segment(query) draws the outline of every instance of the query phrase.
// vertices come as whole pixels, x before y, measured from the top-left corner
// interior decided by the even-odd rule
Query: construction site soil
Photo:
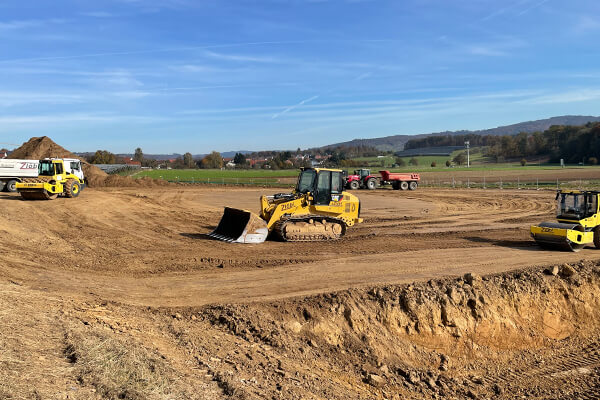
[[[600,251],[589,247],[578,253],[540,250],[529,237],[529,224],[555,219],[553,191],[420,189],[414,192],[386,190],[356,192],[362,203],[364,223],[349,229],[341,241],[317,243],[288,243],[269,241],[259,245],[227,244],[206,237],[219,221],[224,205],[258,212],[260,194],[272,194],[272,189],[183,186],[86,188],[77,199],[59,198],[53,201],[24,201],[16,194],[0,193],[0,399],[434,399],[438,398],[509,399],[600,399]]]

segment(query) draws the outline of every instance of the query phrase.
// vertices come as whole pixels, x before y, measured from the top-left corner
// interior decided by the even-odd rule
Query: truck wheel
[[[372,190],[376,189],[377,185],[377,182],[375,178],[369,178],[367,181],[366,185],[367,189]]]
[[[594,229],[594,244],[597,249],[600,249],[600,226]]]
[[[418,185],[417,182],[415,182],[413,181],[409,183],[409,190],[416,190]]]
[[[71,198],[77,197],[80,193],[81,188],[79,183],[73,179],[69,179],[65,185],[64,190],[66,197]]]
[[[392,185],[393,190],[399,190],[400,188],[399,182],[398,181],[394,181],[393,180]]]
[[[1,192],[5,189],[6,183],[4,181],[0,181],[0,192]]]
[[[349,185],[349,189],[354,190],[358,190],[360,187],[360,183],[356,180],[352,180]]]
[[[15,192],[17,191],[16,186],[17,181],[15,180],[10,180],[6,185],[6,190],[9,192]]]
[[[409,187],[409,183],[404,181],[400,183],[400,189],[403,190],[403,191],[408,189]]]

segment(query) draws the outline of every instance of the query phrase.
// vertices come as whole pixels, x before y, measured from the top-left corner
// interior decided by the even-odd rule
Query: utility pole
[[[470,141],[465,141],[464,143],[466,147],[467,151],[467,166],[469,169],[470,165],[470,149],[469,151],[470,145]]]

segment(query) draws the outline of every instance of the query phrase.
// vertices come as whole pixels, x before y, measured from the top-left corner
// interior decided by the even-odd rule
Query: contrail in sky
[[[313,96],[309,98],[305,99],[294,105],[288,107],[282,111],[273,115],[271,119],[276,119],[280,116],[285,114],[314,100],[315,100],[323,95],[329,94],[336,91],[339,87],[338,88],[332,89]],[[359,81],[368,77],[373,74],[370,72],[366,72],[352,79],[352,82]]]
[[[519,16],[520,16],[528,12],[533,9],[538,7],[546,3],[551,0],[543,0],[539,2],[524,10],[517,14]]]
[[[320,97],[320,95],[316,95],[309,98],[305,99],[294,105],[290,106],[284,110],[280,112],[273,115],[271,119],[275,119],[284,114],[294,109],[312,101],[315,100]]]

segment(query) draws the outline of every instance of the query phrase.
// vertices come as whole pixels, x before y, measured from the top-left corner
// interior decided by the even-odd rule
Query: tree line
[[[257,168],[278,169],[292,169],[311,166],[312,160],[318,160],[323,166],[337,166],[346,167],[359,166],[360,163],[352,159],[358,157],[365,157],[382,154],[382,152],[373,147],[361,145],[356,147],[346,146],[340,146],[324,148],[318,148],[303,150],[299,148],[295,151],[262,151],[245,154],[237,152],[232,160],[236,168],[241,169]],[[199,159],[194,159],[192,154],[188,152],[172,161],[160,161],[145,157],[141,148],[136,148],[132,160],[140,162],[143,167],[149,167],[153,168],[160,167],[178,169],[193,168],[219,169],[226,166],[226,162],[219,152],[214,151]],[[125,159],[105,150],[99,150],[87,160],[93,164],[118,164],[125,163]]]
[[[542,132],[527,133],[523,132],[516,135],[478,135],[472,134],[448,136],[433,136],[417,139],[412,139],[407,142],[405,149],[412,149],[428,147],[463,146],[465,141],[469,141],[472,147],[485,147],[484,155],[498,162],[506,159],[525,158],[535,156],[548,157],[550,162],[558,162],[562,159],[568,163],[576,163],[581,162],[595,164],[600,157],[600,123],[589,123],[579,126],[555,125]]]

